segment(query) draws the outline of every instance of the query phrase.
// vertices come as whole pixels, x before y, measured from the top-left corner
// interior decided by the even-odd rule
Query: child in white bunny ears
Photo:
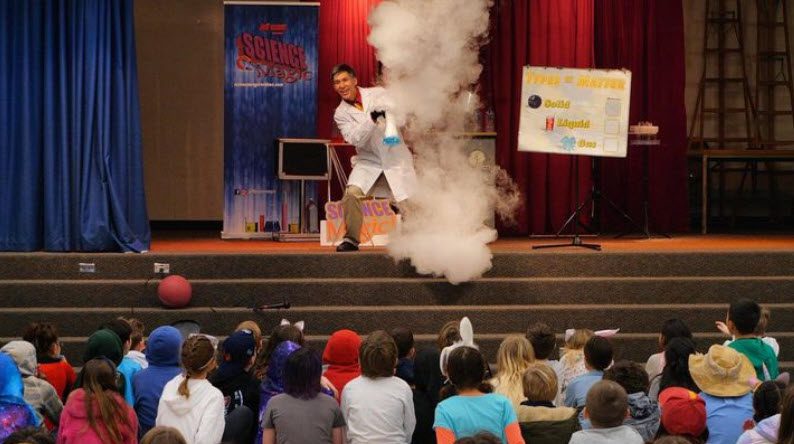
[[[259,380],[264,379],[267,369],[269,358],[275,348],[281,343],[285,341],[290,341],[303,346],[305,341],[303,332],[305,325],[304,321],[300,321],[292,324],[286,319],[282,319],[279,325],[273,329],[257,359],[253,370],[255,375]]]
[[[451,345],[443,348],[441,351],[439,363],[441,372],[445,379],[447,378],[446,366],[450,353],[456,348],[463,346],[473,347],[478,349],[478,346],[474,342],[474,334],[472,325],[468,317],[463,317],[460,322],[459,327],[459,334],[461,339],[457,340]]]
[[[602,330],[595,332],[588,329],[567,329],[565,332],[565,344],[560,351],[560,359],[559,363],[561,368],[560,393],[557,399],[556,405],[561,405],[564,398],[566,389],[572,380],[588,372],[585,366],[584,354],[583,350],[585,345],[590,338],[595,335],[609,338],[617,333],[620,329],[608,330]]]

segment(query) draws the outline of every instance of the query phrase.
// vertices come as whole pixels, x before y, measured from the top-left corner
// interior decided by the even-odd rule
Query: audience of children
[[[498,371],[495,377],[489,381],[494,389],[494,393],[501,394],[508,398],[515,410],[525,398],[523,390],[522,380],[524,373],[529,366],[535,359],[533,349],[530,343],[524,336],[516,335],[509,335],[501,343],[497,352],[497,363]]]
[[[41,421],[31,406],[25,402],[23,395],[24,387],[20,372],[12,358],[4,353],[0,353],[0,442],[4,441],[8,436],[17,431],[32,426],[37,427],[41,426]]]
[[[414,385],[413,362],[416,351],[414,345],[414,339],[413,334],[408,328],[401,327],[390,330],[390,334],[396,343],[398,350],[398,360],[395,375],[410,385]]]
[[[351,330],[343,329],[335,332],[331,335],[325,347],[322,358],[326,367],[324,375],[337,390],[340,394],[348,382],[361,374],[361,369],[359,361],[359,349],[361,344],[361,340],[358,334]]]
[[[224,431],[224,395],[207,380],[207,376],[216,366],[215,349],[210,339],[203,335],[196,335],[184,340],[181,351],[181,363],[185,372],[175,377],[165,385],[158,405],[156,421],[157,426],[169,426],[179,430],[187,442],[193,444],[216,444],[220,442]]]
[[[742,433],[745,422],[753,416],[751,385],[755,379],[755,370],[747,357],[733,349],[719,345],[712,345],[706,354],[697,354],[689,356],[689,368],[693,379],[700,390],[700,397],[705,401],[709,434],[707,443],[735,443]]]
[[[244,330],[248,330],[253,333],[256,344],[256,355],[253,366],[250,371],[254,378],[260,380],[264,378],[266,369],[266,358],[265,353],[266,345],[266,339],[263,335],[260,327],[256,322],[249,320],[239,323],[235,329],[235,331]]]
[[[753,391],[753,407],[754,411],[753,420],[750,425],[751,429],[745,431],[740,437],[736,444],[762,444],[769,443],[773,444],[777,442],[777,436],[780,425],[780,411],[786,386],[783,382],[777,381],[765,381],[757,386]],[[746,429],[749,424],[745,424]]]
[[[746,356],[752,364],[759,380],[768,380],[777,378],[779,374],[777,356],[776,352],[755,333],[761,318],[761,308],[756,302],[749,299],[740,299],[731,303],[728,311],[728,315],[725,323],[733,339],[728,346],[736,350]]]
[[[225,429],[223,437],[224,442],[250,443],[254,436],[255,417],[259,410],[260,395],[259,391],[260,381],[254,378],[250,371],[256,357],[256,338],[251,330],[243,329],[236,331],[226,338],[222,345],[221,362],[218,368],[209,378],[210,383],[221,391],[224,397],[225,413]]]
[[[678,337],[669,341],[665,350],[665,365],[660,376],[652,381],[649,396],[653,399],[658,399],[659,393],[664,390],[671,387],[682,387],[696,392],[700,391],[692,378],[689,369],[689,357],[696,353],[695,344],[692,339],[682,337]]]
[[[633,428],[623,424],[625,419],[629,415],[628,408],[628,397],[626,391],[616,382],[608,380],[601,380],[592,385],[586,396],[586,401],[584,411],[584,417],[591,423],[591,428],[582,430],[574,433],[570,439],[570,444],[593,444],[610,443],[633,444],[644,444],[643,437]]]
[[[434,348],[424,348],[417,352],[414,362],[414,378],[413,399],[416,423],[411,443],[416,444],[435,443],[435,433],[433,426],[435,410],[438,403],[443,380],[439,367],[440,352]]]
[[[766,330],[771,317],[770,310],[765,307],[761,307],[761,312],[759,320],[754,333],[772,348],[776,356],[779,354],[780,346],[776,339],[766,335]],[[716,321],[716,325],[717,329],[726,335],[731,336],[731,339],[726,340],[723,345],[728,347],[735,338],[732,334],[726,323],[722,321]]]
[[[333,398],[323,393],[321,383],[322,365],[319,355],[309,348],[301,348],[290,354],[286,361],[284,369],[284,393],[271,398],[263,415],[262,421],[263,435],[263,444],[311,443],[324,444],[342,444],[344,440],[344,431],[345,421],[339,406]]]
[[[70,394],[61,417],[57,440],[57,444],[125,444],[138,442],[138,420],[134,410],[117,391],[117,369],[111,360],[101,357],[95,357],[85,363],[82,372],[82,386]]]
[[[347,444],[379,443],[384,444],[402,444],[410,442],[416,423],[412,391],[406,382],[394,375],[398,353],[396,344],[387,332],[379,330],[369,334],[360,346],[359,358],[362,374],[348,383],[343,390],[341,397],[341,409],[347,424]]]
[[[10,434],[3,442],[3,444],[55,444],[55,437],[50,433],[39,428],[31,427],[27,427]]]
[[[600,336],[591,336],[587,341],[583,350],[585,365],[587,372],[571,380],[564,394],[564,405],[580,409],[585,405],[587,394],[591,386],[602,379],[604,370],[612,364],[613,352],[612,346],[608,339]]]
[[[61,346],[56,328],[50,323],[32,323],[23,330],[22,339],[33,344],[36,350],[38,367],[43,379],[47,380],[55,389],[64,403],[76,380],[76,373],[65,357],[61,356]]]
[[[187,444],[186,440],[178,430],[171,427],[159,426],[152,429],[144,435],[139,444]]]
[[[705,443],[708,437],[706,404],[704,400],[695,392],[683,387],[671,387],[662,391],[659,396],[659,403],[661,410],[661,420],[657,436],[677,436],[689,443],[696,444]]]
[[[54,430],[58,425],[63,408],[63,404],[54,387],[45,380],[38,377],[38,369],[35,346],[27,341],[15,340],[8,343],[0,349],[0,352],[10,355],[18,368],[23,379],[24,391],[24,399],[34,410],[45,423],[47,429]]]
[[[665,364],[665,351],[669,343],[672,339],[680,337],[692,339],[692,334],[688,326],[682,320],[673,318],[663,322],[658,341],[659,345],[659,352],[650,356],[646,364],[645,369],[648,374],[649,380],[652,380],[661,374]]]
[[[526,399],[517,407],[517,416],[521,430],[522,436],[527,443],[544,444],[567,443],[573,433],[580,429],[580,425],[576,409],[562,406],[555,406],[553,402],[557,396],[558,390],[557,373],[545,363],[537,361],[528,367],[523,376],[522,381],[523,394]]]
[[[790,385],[786,390],[781,403],[780,426],[777,437],[777,444],[794,444],[794,385]]]
[[[440,352],[445,348],[451,346],[462,339],[459,327],[461,320],[452,320],[444,324],[439,331],[437,338],[437,345]]]
[[[559,360],[552,360],[552,356],[556,349],[556,337],[553,330],[546,323],[538,322],[528,328],[526,336],[532,346],[536,361],[544,363],[550,366],[555,372],[557,376],[558,390],[558,397],[562,386],[562,366]]]
[[[139,365],[144,370],[148,365],[144,351],[146,347],[144,340],[144,335],[145,325],[139,320],[134,318],[126,319],[132,330],[130,337],[130,349],[125,356],[125,359],[130,359]]]
[[[584,353],[584,349],[585,345],[594,334],[592,330],[586,329],[570,329],[565,331],[565,341],[560,353],[561,392],[566,392],[571,381],[588,372],[585,366]],[[565,401],[561,398],[560,401]]]
[[[285,341],[290,341],[303,347],[305,340],[303,330],[304,323],[290,324],[287,320],[282,320],[281,324],[273,329],[264,347],[262,355],[263,366],[260,370],[262,375],[256,374],[258,379],[264,380],[271,356],[278,345]]]
[[[441,401],[436,408],[434,425],[438,444],[452,444],[456,439],[475,435],[482,431],[487,431],[500,438],[501,442],[508,444],[524,443],[515,410],[509,400],[503,395],[492,393],[492,387],[485,381],[487,363],[480,352],[475,348],[463,345],[451,351],[446,363],[446,373],[457,394]]]
[[[647,392],[649,384],[648,375],[640,364],[623,360],[615,363],[604,372],[603,379],[614,381],[624,388],[628,395],[627,399],[629,411],[629,415],[623,423],[635,429],[642,437],[645,442],[651,442],[656,435],[660,424],[660,410],[656,401],[649,398]]]
[[[257,412],[257,432],[255,442],[261,442],[263,435],[262,421],[268,404],[271,398],[284,393],[284,368],[289,357],[292,353],[301,348],[301,345],[291,341],[283,341],[275,347],[272,353],[268,354],[268,366],[266,376],[260,385],[259,392],[259,408]]]
[[[473,436],[461,438],[455,441],[454,444],[503,444],[503,442],[496,436],[488,432],[481,432]]]
[[[106,323],[88,338],[81,374],[77,375],[61,354],[56,327],[46,323],[32,324],[23,332],[27,341],[12,340],[0,349],[0,440],[38,444],[57,435],[58,442],[159,443],[284,443],[288,442],[379,443],[530,442],[534,443],[667,442],[702,443],[794,443],[794,397],[786,373],[777,380],[779,343],[765,336],[769,313],[745,298],[731,303],[725,323],[717,323],[734,336],[727,346],[712,346],[705,355],[698,354],[688,326],[677,318],[664,321],[658,340],[662,352],[652,355],[644,365],[627,361],[612,362],[611,331],[568,330],[560,361],[550,360],[557,344],[553,330],[543,322],[531,325],[525,336],[507,336],[496,353],[495,378],[475,343],[470,320],[448,322],[439,333],[437,349],[415,349],[413,333],[407,328],[373,332],[363,341],[353,330],[335,331],[326,345],[322,358],[309,348],[303,348],[302,323],[282,322],[265,341],[256,322],[246,321],[225,339],[220,353],[207,335],[193,335],[185,342],[174,327],[157,327],[144,342],[142,322],[120,318]],[[133,395],[134,411],[120,394]],[[53,432],[48,434],[41,420],[42,415]],[[563,392],[561,386],[566,377],[570,378]],[[62,396],[68,399],[57,412]],[[262,383],[255,375],[265,371]]]
[[[124,388],[123,393],[125,400],[130,406],[134,406],[134,397],[133,393],[132,380],[135,374],[141,370],[142,366],[133,359],[127,356],[131,346],[131,338],[133,331],[132,327],[125,319],[117,318],[107,323],[102,327],[112,331],[119,337],[122,345],[122,356],[121,361],[118,365],[117,370],[124,378]]]
[[[149,336],[145,354],[148,366],[136,374],[133,379],[133,388],[135,396],[135,402],[134,406],[139,420],[139,436],[146,434],[155,424],[160,399],[165,385],[183,371],[180,365],[180,357],[182,345],[182,337],[179,331],[171,326],[161,326],[153,330]]]

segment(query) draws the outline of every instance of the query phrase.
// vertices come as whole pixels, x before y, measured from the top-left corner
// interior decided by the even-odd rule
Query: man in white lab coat
[[[343,241],[337,248],[338,252],[358,251],[359,238],[362,222],[361,200],[382,188],[388,188],[392,198],[398,203],[410,197],[416,186],[416,176],[413,166],[413,155],[403,142],[393,145],[384,144],[384,127],[385,113],[389,111],[391,103],[382,87],[359,88],[354,70],[349,65],[341,64],[333,68],[331,77],[334,89],[340,96],[342,100],[335,112],[334,119],[346,142],[355,146],[357,153],[342,203],[347,230]]]

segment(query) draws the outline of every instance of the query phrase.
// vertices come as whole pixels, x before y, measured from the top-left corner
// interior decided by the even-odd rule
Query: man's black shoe
[[[359,250],[358,246],[357,246],[351,242],[345,240],[340,244],[336,247],[336,251],[339,252],[348,252],[357,251]]]

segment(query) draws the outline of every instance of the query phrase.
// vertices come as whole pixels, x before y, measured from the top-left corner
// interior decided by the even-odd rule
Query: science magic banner
[[[556,68],[525,66],[523,73],[518,147],[520,151],[528,151],[559,154],[617,157],[625,157],[627,152],[628,121],[632,72],[624,70],[601,70]]]
[[[300,205],[298,183],[279,181],[277,177],[277,138],[314,138],[316,131],[318,48],[318,3],[225,2],[224,175],[225,200],[223,238],[270,237],[274,232],[286,231],[298,223]]]

